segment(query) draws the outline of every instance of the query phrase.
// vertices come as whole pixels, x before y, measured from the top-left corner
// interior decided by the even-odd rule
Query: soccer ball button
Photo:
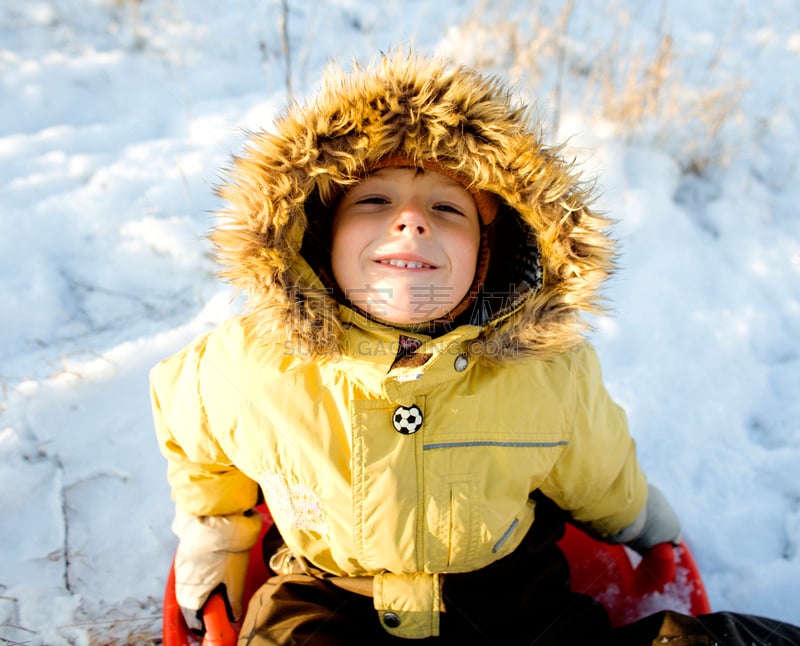
[[[411,434],[416,433],[422,426],[423,416],[419,406],[413,405],[409,407],[400,406],[393,412],[392,420],[394,427],[397,431],[403,434]]]

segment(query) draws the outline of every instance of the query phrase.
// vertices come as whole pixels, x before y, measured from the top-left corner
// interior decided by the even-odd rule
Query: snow
[[[308,0],[250,2],[198,0],[7,0],[0,9],[0,545],[0,642],[33,644],[144,643],[160,634],[160,599],[176,540],[169,530],[172,505],[150,418],[148,368],[238,309],[227,287],[217,279],[204,237],[218,204],[212,186],[249,131],[265,128],[286,105],[288,91],[300,99],[314,91],[328,59],[346,66],[399,46],[440,53],[511,79],[542,115],[548,141],[563,142],[603,191],[597,206],[614,218],[622,249],[620,269],[607,290],[614,317],[593,320],[608,387],[628,412],[645,470],[676,507],[715,609],[761,614],[800,625],[800,212],[800,104],[800,6],[794,0],[619,2],[536,2]],[[637,62],[665,70],[658,95],[648,94],[646,83],[626,84]],[[634,116],[648,98],[656,102],[646,114]],[[658,54],[667,34],[671,39],[667,58]]]

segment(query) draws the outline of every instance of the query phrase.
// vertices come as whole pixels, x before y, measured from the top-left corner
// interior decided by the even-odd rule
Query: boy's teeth
[[[394,259],[380,261],[384,264],[387,264],[398,267],[403,268],[421,268],[429,266],[423,263],[414,261],[409,261]]]

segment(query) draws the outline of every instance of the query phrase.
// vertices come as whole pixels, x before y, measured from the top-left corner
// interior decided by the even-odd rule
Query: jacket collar
[[[341,355],[336,364],[337,369],[346,374],[347,378],[357,382],[366,390],[393,401],[405,400],[444,382],[457,378],[471,369],[470,346],[480,335],[482,328],[471,325],[461,325],[446,333],[435,337],[416,332],[409,332],[376,322],[345,306],[340,306],[340,317],[344,324]],[[426,359],[418,365],[397,366],[395,361],[402,349],[405,339],[410,339],[420,344],[412,353]]]

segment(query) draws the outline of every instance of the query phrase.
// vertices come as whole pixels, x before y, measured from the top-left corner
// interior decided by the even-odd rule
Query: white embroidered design
[[[323,535],[327,533],[327,524],[324,517],[321,498],[308,485],[300,483],[289,484],[283,475],[276,473],[264,473],[260,478],[260,483],[262,487],[271,512],[276,516],[281,516],[289,520],[295,528],[302,530],[313,531]]]

